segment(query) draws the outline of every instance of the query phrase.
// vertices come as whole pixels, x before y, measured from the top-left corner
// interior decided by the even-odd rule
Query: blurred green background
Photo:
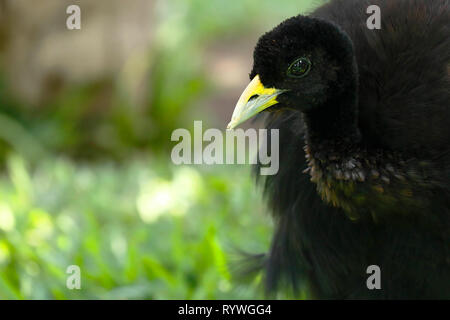
[[[271,223],[259,190],[254,187],[249,166],[174,166],[170,159],[172,131],[177,128],[192,129],[194,120],[202,120],[205,126],[224,129],[239,95],[247,83],[252,63],[252,50],[259,36],[286,18],[312,9],[322,2],[315,0],[246,0],[234,1],[212,0],[40,0],[38,7],[32,0],[0,0],[0,299],[263,299],[258,277],[246,282],[235,279],[234,270],[240,268],[235,248],[255,253],[265,252],[270,244]],[[72,4],[80,5],[82,30],[66,29],[66,8]],[[66,267],[77,264],[81,269],[81,290],[69,290],[66,286]]]

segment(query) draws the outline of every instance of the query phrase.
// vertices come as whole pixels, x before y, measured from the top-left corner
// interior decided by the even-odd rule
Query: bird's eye
[[[307,75],[309,72],[311,68],[311,61],[307,58],[305,56],[294,61],[289,67],[287,71],[287,75],[290,77],[297,78],[301,78]]]

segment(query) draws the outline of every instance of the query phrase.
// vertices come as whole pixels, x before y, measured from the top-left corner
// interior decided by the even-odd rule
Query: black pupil
[[[303,59],[299,59],[301,60],[296,61],[292,67],[292,70],[293,74],[297,75],[301,75],[305,73],[308,69],[309,65],[307,61]]]

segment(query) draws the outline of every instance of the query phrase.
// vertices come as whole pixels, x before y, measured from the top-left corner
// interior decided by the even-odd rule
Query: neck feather
[[[355,87],[343,94],[330,100],[321,106],[304,114],[304,119],[306,127],[306,142],[312,147],[321,145],[337,147],[339,145],[348,147],[359,143],[360,137],[357,120],[357,95]]]

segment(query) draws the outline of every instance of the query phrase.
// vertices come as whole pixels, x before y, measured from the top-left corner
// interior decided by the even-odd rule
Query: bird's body
[[[292,285],[296,288],[307,286],[313,298],[427,299],[431,298],[450,299],[450,0],[333,0],[306,17],[299,16],[286,21],[261,38],[255,50],[255,61],[251,78],[258,74],[264,86],[292,90],[292,94],[281,93],[279,100],[280,112],[270,112],[266,121],[268,129],[280,129],[280,170],[276,175],[265,178],[264,185],[276,226],[271,248],[265,259],[266,285],[271,292],[285,285]],[[312,60],[311,71],[300,67],[309,61],[304,59],[296,67],[301,76],[288,78],[276,68],[285,68],[297,55]],[[371,30],[366,26],[367,8],[372,4],[381,8],[381,30]],[[368,267],[372,265],[379,266],[381,273],[381,289],[368,289]],[[275,104],[269,110],[277,111]]]

